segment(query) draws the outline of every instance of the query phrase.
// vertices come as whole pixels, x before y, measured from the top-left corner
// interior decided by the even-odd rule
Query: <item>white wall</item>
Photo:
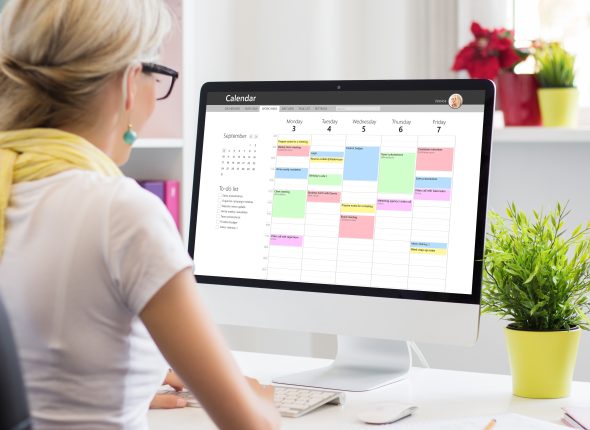
[[[446,0],[442,2],[435,0],[306,0],[292,1],[282,0],[220,0],[209,2],[202,0],[195,9],[199,38],[194,45],[199,63],[198,80],[279,80],[302,79],[376,79],[438,77],[450,76],[449,70],[457,44],[456,6],[457,0]]]
[[[194,44],[186,47],[185,53],[189,60],[190,79],[194,79],[187,106],[194,100],[193,117],[189,116],[194,131],[198,98],[197,88],[205,81],[239,80],[348,79],[440,78],[452,76],[449,69],[458,46],[470,41],[469,26],[473,18],[488,26],[505,26],[511,19],[509,1],[465,0],[248,0],[189,1],[185,2],[185,16],[194,16]],[[590,201],[583,187],[590,182],[590,171],[586,165],[590,157],[590,149],[581,144],[502,144],[494,145],[489,202],[490,208],[501,210],[508,201],[514,200],[525,209],[551,206],[558,200],[569,199],[575,211],[569,220],[572,225],[588,220],[590,213]],[[492,316],[484,316],[481,321],[480,338],[475,348],[466,348],[420,345],[433,367],[509,373],[502,329],[505,324]],[[335,339],[331,336],[237,327],[223,327],[224,332],[231,346],[236,349],[330,357],[335,353]],[[577,379],[590,380],[590,369],[584,363],[590,351],[589,334],[583,333],[576,374]],[[189,152],[185,158],[185,168],[192,168],[193,155]]]

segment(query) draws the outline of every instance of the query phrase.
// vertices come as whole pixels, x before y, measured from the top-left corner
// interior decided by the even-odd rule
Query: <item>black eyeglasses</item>
[[[166,99],[171,93],[175,83],[179,76],[178,72],[165,66],[153,63],[142,63],[142,72],[150,74],[154,73],[160,75],[156,80],[156,99],[161,100]]]

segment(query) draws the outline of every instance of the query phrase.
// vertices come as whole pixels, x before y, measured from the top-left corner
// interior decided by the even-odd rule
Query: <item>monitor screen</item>
[[[197,282],[264,288],[298,290],[314,292],[479,303],[485,211],[490,150],[489,131],[493,101],[489,81],[384,81],[269,83],[210,83],[202,87],[189,243]]]

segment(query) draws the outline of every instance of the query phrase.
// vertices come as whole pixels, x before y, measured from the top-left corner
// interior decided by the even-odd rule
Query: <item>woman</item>
[[[272,390],[249,384],[241,374],[198,297],[191,264],[171,217],[159,200],[122,175],[117,166],[127,161],[133,141],[153,110],[156,99],[155,86],[162,68],[154,66],[155,55],[171,21],[161,0],[9,0],[0,20],[0,294],[12,320],[36,429],[145,429],[147,406],[168,370],[158,348],[221,428],[246,429],[276,428],[280,419],[272,403]]]

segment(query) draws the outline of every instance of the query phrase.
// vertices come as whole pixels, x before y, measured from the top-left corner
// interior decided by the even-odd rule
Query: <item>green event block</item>
[[[415,175],[416,157],[416,153],[381,153],[379,163],[378,192],[383,193],[388,193],[411,194],[414,192]]]
[[[275,190],[273,198],[272,215],[273,217],[288,218],[304,218],[306,205],[307,191],[303,190]]]
[[[334,174],[309,174],[308,181],[310,185],[342,185],[342,175]]]

